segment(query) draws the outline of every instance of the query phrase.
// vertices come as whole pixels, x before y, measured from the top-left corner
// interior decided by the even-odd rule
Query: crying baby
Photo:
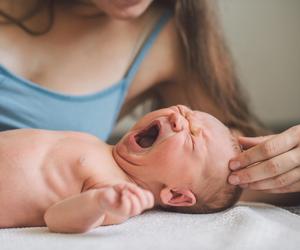
[[[181,104],[149,113],[139,120],[131,130],[115,145],[108,145],[92,135],[79,132],[51,131],[32,129],[22,129],[0,132],[0,228],[36,226],[47,226],[52,232],[81,233],[96,227],[105,225],[118,224],[153,207],[175,212],[188,213],[210,213],[224,210],[235,204],[241,193],[240,187],[228,184],[227,179],[229,174],[228,161],[241,151],[239,146],[229,129],[218,120],[209,114],[192,110]]]

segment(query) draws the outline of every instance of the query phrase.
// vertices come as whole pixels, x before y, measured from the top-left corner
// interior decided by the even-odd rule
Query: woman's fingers
[[[292,150],[265,161],[255,164],[247,168],[242,169],[236,171],[231,174],[228,180],[231,184],[235,185],[240,184],[244,184],[256,182],[278,176],[291,170],[295,168],[300,165],[300,148],[296,148]]]
[[[299,143],[300,139],[298,135],[299,129],[297,130],[292,128],[282,133],[272,137],[261,143],[241,153],[230,161],[229,166],[231,170],[235,170],[246,167],[252,164],[272,158],[278,155],[288,151],[295,147]]]
[[[240,154],[230,161],[230,168],[234,171],[231,175],[228,180],[232,184],[239,185],[243,188],[247,188],[255,190],[260,190],[264,192],[275,193],[300,192],[300,124],[287,130],[281,134],[265,137],[250,138],[244,137],[239,138],[240,143],[243,147],[248,149]]]
[[[268,136],[252,137],[244,137],[242,136],[238,137],[238,141],[241,146],[242,146],[243,150],[246,150],[263,142],[271,138],[274,135],[270,135]]]
[[[275,177],[276,178],[271,178],[264,180],[248,184],[247,188],[254,190],[258,190],[267,191],[271,189],[277,189],[289,186],[296,182],[300,181],[300,167],[297,167],[290,171]]]
[[[291,185],[282,187],[283,188],[271,189],[267,190],[263,190],[263,192],[270,193],[285,193],[300,192],[300,181],[298,181],[296,182]]]

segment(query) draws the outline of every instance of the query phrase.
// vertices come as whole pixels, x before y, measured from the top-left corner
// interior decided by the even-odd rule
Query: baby
[[[102,225],[118,224],[153,207],[159,207],[169,211],[188,213],[209,213],[223,210],[233,205],[240,196],[241,188],[226,183],[229,174],[228,161],[240,151],[239,146],[230,132],[220,121],[208,114],[190,109],[182,105],[178,105],[152,112],[143,117],[115,146],[108,145],[93,136],[84,133],[27,129],[12,130],[0,133],[0,228],[47,225],[52,232],[81,233]]]

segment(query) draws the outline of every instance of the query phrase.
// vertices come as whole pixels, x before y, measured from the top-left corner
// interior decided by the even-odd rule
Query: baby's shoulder
[[[101,154],[108,146],[105,142],[101,140],[97,137],[91,134],[85,133],[86,132],[68,131],[62,131],[62,134],[61,139],[58,143],[60,146],[60,148],[68,149],[69,152],[69,149],[73,150],[73,154],[78,158],[79,162],[80,163],[81,163],[83,158],[93,158],[97,155]]]
[[[90,182],[94,184],[100,182],[110,173],[113,159],[112,158],[111,146],[100,140],[96,137],[87,135],[79,134],[72,137],[68,144],[71,145],[67,148],[71,149],[75,157],[75,161],[74,164],[77,172],[84,180]]]
[[[101,142],[101,140],[97,137],[91,134],[83,132],[77,131],[60,131],[64,136],[66,138],[77,140],[82,140],[80,141],[88,143],[95,142]]]

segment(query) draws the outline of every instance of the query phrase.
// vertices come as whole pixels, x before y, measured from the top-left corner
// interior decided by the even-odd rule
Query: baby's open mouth
[[[136,143],[142,148],[147,148],[152,146],[157,139],[159,135],[160,129],[160,125],[159,121],[154,121],[154,122],[145,129],[144,129],[134,136]]]

